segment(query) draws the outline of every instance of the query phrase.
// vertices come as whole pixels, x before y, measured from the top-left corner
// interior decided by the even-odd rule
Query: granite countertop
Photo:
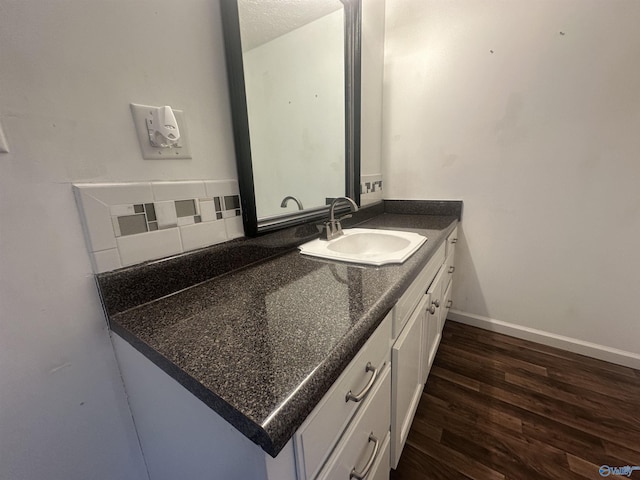
[[[111,328],[272,456],[276,456],[344,369],[457,223],[457,216],[388,214],[384,213],[357,226],[369,228],[399,229],[421,233],[429,239],[405,264],[375,267],[327,261],[303,256],[297,250],[233,271],[178,292],[109,316]]]

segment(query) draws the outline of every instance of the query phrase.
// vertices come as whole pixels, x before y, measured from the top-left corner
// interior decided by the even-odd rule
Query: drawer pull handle
[[[368,362],[365,369],[366,372],[373,372],[373,373],[367,384],[362,390],[361,392],[355,395],[350,391],[346,394],[346,402],[351,401],[355,402],[359,402],[365,397],[372,387],[376,380],[378,374],[378,370],[369,362]]]
[[[457,238],[453,238],[451,241],[452,244],[456,244],[458,240]]]
[[[439,300],[432,301],[432,304],[435,305],[436,308],[439,308],[440,304]]]
[[[450,273],[450,274],[454,272],[455,270],[455,266],[450,266],[449,271],[448,269],[448,273]]]
[[[436,309],[435,305],[431,305],[431,307],[427,310],[431,315],[432,313],[432,315],[436,313]]]
[[[447,305],[446,309],[447,307],[447,309],[451,308],[452,304],[452,300],[450,300],[452,299],[448,300]]]
[[[367,477],[372,467],[379,450],[379,441],[372,432],[369,436],[368,441],[370,442],[374,442],[374,448],[371,456],[367,462],[365,466],[361,472],[356,471],[354,467],[350,474],[350,479],[361,480]]]

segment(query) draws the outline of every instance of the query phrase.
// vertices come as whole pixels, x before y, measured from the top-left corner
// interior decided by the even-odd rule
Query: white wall
[[[381,174],[382,168],[382,112],[384,61],[385,2],[385,0],[367,0],[362,2],[361,23],[361,142],[361,176]]]
[[[320,207],[326,205],[326,198],[344,195],[344,166],[345,162],[344,123],[344,11],[340,9],[253,49],[243,53],[256,199],[258,218],[282,214],[299,208],[292,201],[286,211],[280,207],[282,199],[289,194],[297,197],[305,208]]]
[[[464,199],[463,235],[459,245],[454,307],[462,314],[488,322],[496,320],[546,332],[629,352],[636,365],[640,365],[640,319],[636,302],[640,286],[638,239],[640,235],[640,164],[637,157],[640,151],[640,35],[636,22],[640,15],[640,2],[633,0],[482,1],[470,0],[387,0],[387,13],[383,152],[386,198]]]
[[[98,181],[192,179],[236,179],[236,175],[218,1],[205,0],[173,1],[110,0],[41,2],[34,0],[0,0],[0,120],[12,153],[0,155],[0,479],[145,479],[146,472],[98,297],[70,183],[74,181]],[[154,105],[168,104],[185,111],[191,139],[193,160],[142,161],[128,104],[132,102]]]

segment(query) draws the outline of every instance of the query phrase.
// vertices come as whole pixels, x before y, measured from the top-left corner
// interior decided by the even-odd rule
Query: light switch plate
[[[146,121],[149,111],[158,107],[152,106],[133,104],[130,104],[134,122],[143,158],[155,160],[192,159],[184,111],[173,109],[180,132],[180,138],[178,142],[179,147],[167,148],[161,148],[153,147],[150,142]]]

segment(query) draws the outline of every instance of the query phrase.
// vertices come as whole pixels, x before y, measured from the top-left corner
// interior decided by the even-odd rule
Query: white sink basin
[[[381,265],[395,263],[404,263],[427,239],[426,237],[412,232],[372,229],[353,228],[344,230],[344,235],[329,241],[317,239],[302,245],[299,248],[302,254],[317,257],[333,260],[372,265]]]

